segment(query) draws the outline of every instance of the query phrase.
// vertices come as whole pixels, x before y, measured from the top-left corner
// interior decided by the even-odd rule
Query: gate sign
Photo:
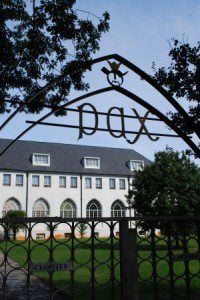
[[[71,270],[72,268],[72,262],[65,262],[61,263],[31,263],[30,265],[30,269],[32,272],[45,271],[56,271]]]
[[[139,129],[132,140],[128,139],[126,135],[127,132],[125,128],[125,119],[124,108],[115,107],[111,107],[105,115],[106,115],[107,119],[107,128],[104,130],[109,132],[112,136],[116,138],[120,138],[122,137],[126,139],[126,140],[129,144],[133,144],[137,142],[141,135],[143,134],[147,135],[150,140],[152,141],[156,141],[160,138],[158,137],[153,137],[152,135],[147,128],[145,124],[147,120],[150,113],[150,111],[147,111],[143,117],[139,115],[139,114],[136,109],[131,108],[134,114],[133,117],[139,121],[139,125],[140,127]],[[99,128],[99,114],[103,114],[98,112],[94,106],[90,103],[85,103],[77,107],[78,108],[79,116],[79,135],[78,139],[84,138],[83,137],[83,135],[93,135],[96,131],[101,130],[103,131],[103,129]],[[92,130],[88,132],[85,127],[83,123],[84,108],[86,107],[86,106],[91,108],[92,110],[91,112],[94,116],[94,125],[92,128]],[[118,111],[117,117],[118,116],[121,120],[121,128],[118,130],[113,129],[111,126],[111,116],[115,115],[116,116],[117,115],[112,112],[114,111]],[[117,132],[118,134],[115,133]]]

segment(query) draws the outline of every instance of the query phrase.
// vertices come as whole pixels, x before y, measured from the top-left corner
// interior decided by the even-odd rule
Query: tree
[[[86,223],[82,222],[80,222],[77,227],[79,233],[81,238],[83,238],[85,233],[86,233],[88,226]]]
[[[170,148],[165,149],[167,150],[155,153],[155,161],[151,164],[146,166],[143,170],[135,172],[131,189],[127,197],[131,205],[135,210],[136,216],[175,216],[173,217],[182,216],[192,216],[200,214],[200,168],[192,162],[190,160],[187,156],[174,151]],[[178,221],[173,223],[174,229],[174,234],[178,246],[177,236],[181,233],[182,225]],[[156,225],[162,231],[166,231],[166,225],[161,222]],[[145,229],[150,228],[149,223],[145,222],[144,227]]]
[[[16,235],[19,230],[22,229],[22,230],[26,228],[26,225],[23,223],[18,223],[12,222],[7,224],[7,232],[10,238],[11,233],[12,231],[13,239],[14,240],[16,240]],[[10,210],[5,213],[4,218],[13,219],[15,220],[17,218],[22,218],[26,217],[26,212],[21,210]]]
[[[54,85],[45,90],[33,101],[24,108],[25,112],[39,113],[45,105],[52,107],[56,106],[62,102],[66,102],[71,88],[78,90],[87,90],[89,86],[83,81],[85,68],[78,62],[91,60],[91,55],[99,50],[99,44],[102,34],[109,30],[109,15],[106,11],[100,18],[92,14],[76,9],[76,0],[34,0],[30,1],[26,0],[0,0],[0,75],[1,79],[0,84],[0,113],[9,112],[10,108],[17,107],[32,96],[48,83],[56,78],[60,74],[64,76],[54,83]],[[71,61],[72,56],[74,61]]]
[[[178,99],[186,99],[189,103],[188,113],[195,123],[197,127],[200,126],[200,42],[198,42],[196,46],[192,46],[187,42],[184,41],[182,42],[176,39],[172,39],[171,44],[171,49],[169,52],[169,56],[171,60],[169,67],[162,67],[157,69],[155,63],[153,65],[154,75],[154,79],[160,84],[167,89],[169,93],[173,96]],[[185,133],[190,134],[194,132],[188,126],[183,117],[179,113],[169,112],[169,114],[175,124],[179,127],[184,130]]]
[[[192,162],[183,154],[174,151],[170,148],[165,149],[167,150],[155,153],[155,160],[151,165],[146,165],[143,170],[135,172],[132,185],[133,187],[130,191],[128,197],[130,200],[131,205],[136,211],[136,215],[165,216],[171,216],[196,215],[200,214],[200,168]]]

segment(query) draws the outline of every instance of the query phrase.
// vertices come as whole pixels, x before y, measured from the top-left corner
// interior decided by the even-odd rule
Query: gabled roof
[[[131,160],[143,160],[146,165],[152,162],[132,149],[124,149],[104,147],[78,145],[44,142],[26,141],[18,140],[0,159],[0,170],[41,172],[62,173],[75,173],[109,175],[131,175],[131,171],[128,167],[128,162]],[[51,162],[50,166],[33,166],[31,158],[33,153],[50,154],[50,158]],[[83,165],[83,157],[99,157],[101,162],[101,169],[86,169]],[[5,139],[0,139],[0,150],[2,150],[8,145],[11,140]]]

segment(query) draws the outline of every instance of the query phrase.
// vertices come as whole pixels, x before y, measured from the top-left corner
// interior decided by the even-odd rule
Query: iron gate
[[[186,217],[168,218],[156,218],[148,217],[139,219],[133,218],[123,218],[119,219],[103,218],[97,220],[83,219],[68,220],[60,218],[27,218],[14,220],[0,219],[0,299],[83,299],[140,299],[144,300],[155,299],[200,299],[200,221],[199,217],[191,218]]]
[[[138,275],[139,293],[140,299],[188,299],[195,300],[200,299],[200,217],[169,217],[167,218],[153,217],[143,218],[137,221],[137,246],[138,268]]]
[[[119,299],[122,297],[123,289],[120,279],[120,254],[121,244],[120,240],[121,232],[121,223],[124,221],[106,220],[88,220],[84,219],[68,220],[60,218],[27,218],[23,219],[11,220],[1,219],[0,264],[0,299],[7,299],[36,299]],[[105,232],[104,236],[99,235],[100,229]],[[86,232],[81,231],[81,226],[86,229]]]

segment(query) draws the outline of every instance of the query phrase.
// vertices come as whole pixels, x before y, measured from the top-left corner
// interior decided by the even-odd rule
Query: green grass
[[[91,292],[90,283],[91,275],[89,269],[91,266],[91,243],[84,240],[75,241],[73,246],[72,241],[60,240],[61,244],[55,241],[52,242],[53,252],[53,260],[56,262],[63,262],[70,261],[74,254],[75,261],[72,267],[75,269],[74,278],[75,285],[74,288],[76,299],[90,299]],[[111,266],[110,257],[111,253],[110,240],[106,241],[104,239],[95,242],[95,277],[96,281],[95,288],[97,299],[110,299],[109,292],[109,281],[111,274],[110,268]],[[137,245],[139,248],[138,252],[139,272],[140,277],[139,284],[139,290],[141,299],[148,300],[153,299],[152,271],[153,271],[151,263],[152,262],[151,249],[148,238]],[[167,246],[166,241],[157,239],[156,254],[157,267],[156,271],[160,278],[169,279],[169,270]],[[16,241],[15,243],[7,242],[7,246],[3,241],[0,246],[3,251],[6,247],[9,250],[8,255],[15,261],[27,268],[27,253],[28,243]],[[50,257],[49,249],[52,241],[41,243],[32,241],[30,244],[31,252],[31,261],[34,263],[44,263],[49,261]],[[180,276],[184,277],[185,265],[183,261],[173,262],[174,279],[176,279],[175,284],[177,295],[176,299],[187,299],[185,285]],[[53,274],[53,284],[56,289],[66,288],[70,289],[71,280],[69,271],[55,271]],[[163,300],[170,299],[170,284],[165,280],[161,280],[158,284],[159,298]],[[198,294],[198,296],[190,296],[192,300],[200,299],[200,281],[199,277],[194,277],[191,285],[192,291]],[[200,273],[199,260],[192,260],[187,264],[192,276]],[[118,264],[119,258],[119,240],[114,239],[114,263]],[[36,275],[48,284],[49,280],[49,276],[47,272],[37,272]],[[189,243],[189,252],[193,253],[198,250],[195,240],[191,239]],[[116,284],[120,282],[120,270],[117,264],[114,270]],[[176,250],[173,246],[173,255],[184,253],[182,248]],[[120,299],[120,288],[115,287],[116,299]],[[69,247],[75,249],[73,255]]]

